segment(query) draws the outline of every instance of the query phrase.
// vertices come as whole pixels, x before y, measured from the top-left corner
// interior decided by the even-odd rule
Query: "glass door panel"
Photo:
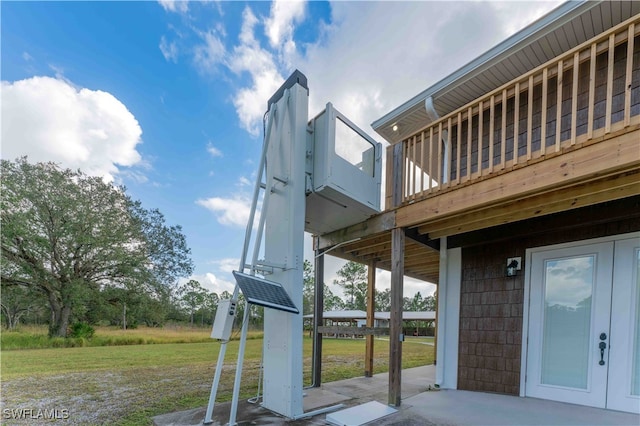
[[[591,337],[592,300],[595,266],[595,255],[544,260],[544,318],[542,348],[542,361],[541,382],[544,384],[583,389],[587,389],[589,368]]]
[[[613,257],[613,242],[556,248],[546,248],[532,249],[530,257],[529,296],[529,326],[525,391],[526,395],[535,397],[598,407],[605,407],[607,394],[607,354],[605,350],[600,357],[600,334],[605,333],[607,338],[604,342],[608,345],[611,299],[611,284]]]

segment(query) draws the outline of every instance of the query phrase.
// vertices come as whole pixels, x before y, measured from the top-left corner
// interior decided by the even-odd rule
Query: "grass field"
[[[210,329],[206,328],[179,326],[168,326],[164,328],[151,328],[143,327],[125,330],[111,327],[97,327],[95,336],[90,339],[75,338],[55,338],[51,339],[47,337],[47,329],[43,326],[22,326],[16,331],[3,331],[0,337],[0,346],[2,350],[31,349],[67,347],[116,346],[129,345],[176,343],[189,343],[210,342]],[[249,338],[261,337],[261,333],[251,333]]]
[[[143,339],[149,344],[131,344],[123,346],[94,346],[61,348],[4,350],[5,332],[0,361],[0,373],[2,377],[2,408],[69,409],[70,417],[66,424],[101,424],[148,425],[154,415],[206,405],[220,345],[208,338],[209,330],[169,329],[149,329],[125,330],[97,329],[96,337],[128,340]],[[338,339],[326,338],[323,343],[323,382],[359,376],[363,374],[365,344],[364,339]],[[243,397],[255,396],[258,386],[259,368],[262,351],[261,333],[254,333],[247,343],[241,393]],[[428,338],[407,339],[403,347],[403,368],[433,363],[433,349]],[[229,342],[217,401],[230,400],[238,345],[238,340]],[[388,340],[376,340],[374,373],[388,370]],[[310,384],[311,366],[311,339],[305,336],[304,341],[305,384]]]

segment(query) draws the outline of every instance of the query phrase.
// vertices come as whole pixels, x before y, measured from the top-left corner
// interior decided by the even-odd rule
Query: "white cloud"
[[[251,201],[246,197],[236,195],[231,198],[213,197],[206,199],[197,199],[196,204],[206,208],[215,214],[218,222],[223,225],[235,226],[240,227],[245,227],[249,219],[251,205]]]
[[[24,51],[22,54],[22,56],[23,60],[28,61],[32,61],[33,59],[33,58],[28,52]]]
[[[235,283],[221,278],[210,272],[207,272],[203,274],[196,274],[191,276],[187,278],[184,278],[179,281],[179,286],[187,282],[192,279],[197,281],[206,289],[214,292],[220,295],[222,292],[227,291],[230,293],[233,293],[235,287]]]
[[[226,50],[224,44],[215,31],[210,30],[200,35],[204,39],[204,44],[199,45],[194,48],[194,62],[198,70],[203,73],[212,73],[219,64],[223,63],[226,55]]]
[[[510,36],[521,29],[538,19],[554,8],[564,2],[564,0],[556,0],[552,1],[541,1],[530,3],[523,8],[522,2],[515,1],[499,2],[492,2],[491,5],[497,13],[498,18],[500,19],[503,31],[504,37]]]
[[[176,63],[178,55],[178,49],[176,43],[174,42],[169,43],[163,35],[161,41],[159,47],[166,61],[170,61]]]
[[[238,181],[238,186],[243,187],[252,185],[252,184],[249,180],[249,179],[243,176],[241,176]]]
[[[304,46],[304,53],[298,50],[294,39],[295,27],[305,19],[305,2],[276,1],[271,4],[270,16],[260,20],[248,6],[244,9],[242,29],[238,45],[233,48],[227,66],[236,74],[247,72],[251,76],[250,84],[237,90],[233,101],[242,126],[253,135],[258,135],[266,101],[280,85],[288,73],[295,68],[301,69],[307,75],[311,89],[310,115],[317,113],[329,101],[367,131],[371,122],[490,48],[518,29],[531,22],[555,6],[558,2],[477,3],[473,2],[371,2],[364,4],[357,2],[332,2],[331,24],[324,27],[317,43]],[[268,42],[264,47],[255,36],[256,28],[262,23]],[[438,16],[428,27],[424,25],[425,16]],[[515,24],[512,18],[517,11]]]
[[[165,11],[179,13],[185,13],[188,11],[189,5],[187,0],[157,0],[165,10]]]
[[[226,258],[218,260],[212,262],[213,264],[218,265],[219,270],[226,273],[230,273],[235,270],[238,270],[240,259],[238,258]]]
[[[11,83],[3,81],[1,86],[2,142],[2,157],[10,160],[27,155],[30,161],[52,161],[60,163],[63,167],[78,168],[89,174],[101,176],[110,182],[119,172],[119,167],[139,166],[144,164],[136,147],[141,141],[142,131],[138,122],[124,104],[108,92],[75,87],[67,81],[46,77],[33,77]]]
[[[247,5],[243,13],[243,21],[239,45],[234,47],[229,63],[229,67],[234,73],[239,74],[247,72],[251,75],[252,86],[238,90],[234,97],[233,102],[240,120],[242,127],[254,136],[260,135],[261,127],[261,121],[266,108],[266,103],[273,93],[279,87],[283,80],[279,72],[273,56],[268,50],[262,48],[254,33],[255,26],[260,22]]]
[[[271,3],[270,16],[265,19],[265,33],[269,40],[271,47],[280,50],[284,50],[285,57],[289,53],[295,51],[296,45],[293,39],[295,24],[302,22],[304,18],[306,2],[302,1],[280,0],[276,0]]]
[[[211,142],[210,141],[207,145],[207,152],[213,157],[222,157],[223,155],[222,151],[221,151],[217,148],[211,144]]]

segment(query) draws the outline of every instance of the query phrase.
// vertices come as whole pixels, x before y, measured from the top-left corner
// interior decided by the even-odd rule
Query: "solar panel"
[[[254,304],[283,311],[299,314],[299,311],[294,304],[281,284],[254,276],[235,271],[232,271],[235,279],[248,303]]]

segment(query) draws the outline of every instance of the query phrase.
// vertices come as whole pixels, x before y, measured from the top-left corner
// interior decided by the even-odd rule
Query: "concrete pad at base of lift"
[[[380,419],[397,412],[397,410],[391,407],[375,401],[372,401],[367,403],[342,410],[326,415],[326,421],[331,424],[341,426],[356,426],[363,425],[369,422]]]

